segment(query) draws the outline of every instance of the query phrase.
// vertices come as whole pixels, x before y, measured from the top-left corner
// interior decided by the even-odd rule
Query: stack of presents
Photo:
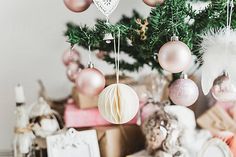
[[[140,123],[140,115],[139,113],[129,122],[127,124],[119,125],[112,124],[107,121],[100,115],[97,104],[98,96],[91,97],[83,95],[76,90],[76,87],[73,87],[71,97],[67,99],[63,109],[63,117],[65,128],[73,128],[80,132],[91,130],[96,130],[97,140],[99,147],[100,157],[125,157],[129,155],[144,149],[145,147],[145,138],[141,130]],[[133,84],[133,87],[141,89],[142,87],[136,84],[134,80],[128,77],[121,77],[121,82],[128,84]],[[107,86],[115,82],[114,76],[106,76],[106,86]],[[140,106],[145,103],[140,101]]]
[[[82,132],[87,132],[88,134],[96,132],[95,133],[96,136],[89,137],[88,142],[96,142],[99,154],[98,156],[94,155],[87,156],[90,157],[148,157],[147,152],[143,150],[145,150],[145,137],[142,132],[140,125],[143,120],[151,114],[147,112],[138,113],[131,121],[126,124],[120,125],[115,125],[108,122],[100,115],[97,105],[98,97],[90,97],[83,95],[76,90],[76,88],[73,88],[71,97],[66,100],[63,105],[56,106],[63,110],[61,111],[59,111],[63,117],[64,125],[67,130],[71,128],[75,129],[79,133],[85,137]],[[217,102],[197,118],[197,123],[199,127],[207,130],[211,132],[213,136],[217,136],[222,139],[226,141],[230,148],[233,154],[236,154],[236,135],[235,137],[236,129],[236,107],[235,103],[221,103]],[[144,87],[141,85],[136,83],[131,79],[127,78],[125,81],[126,84],[133,85],[133,87],[139,95],[140,88],[143,92]],[[50,151],[49,150],[45,151],[40,150],[36,156],[39,157],[43,157],[47,156],[51,157],[55,157],[55,155],[49,155]],[[60,140],[56,139],[56,144],[48,141],[47,137],[47,149],[51,149],[51,147],[62,143]],[[165,90],[161,89],[161,100],[166,100],[167,98]],[[75,137],[71,137],[73,138],[69,142],[74,148],[82,142],[74,143],[70,143],[71,142],[76,142]],[[142,108],[146,102],[145,102],[140,99],[140,108]],[[63,149],[69,145],[65,142],[61,148]],[[88,157],[85,155],[81,154],[79,155],[83,157]],[[114,82],[106,81],[109,83],[108,85]],[[69,153],[73,152],[72,148]],[[73,153],[69,155],[73,157]],[[69,131],[74,132],[73,129]],[[46,145],[44,142],[44,146]],[[88,132],[93,131],[95,132]]]
[[[64,118],[66,128],[75,128],[78,130],[83,130],[96,129],[97,135],[100,151],[101,157],[124,157],[129,154],[131,154],[140,150],[144,149],[145,141],[144,137],[140,128],[137,124],[138,117],[137,116],[127,124],[123,125],[114,125],[106,121],[100,114],[98,110],[97,103],[97,97],[88,97],[81,94],[75,91],[73,93],[73,99],[69,99],[65,107]]]

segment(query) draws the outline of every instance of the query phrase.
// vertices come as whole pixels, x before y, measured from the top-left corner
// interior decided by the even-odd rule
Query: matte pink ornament
[[[236,99],[236,88],[232,83],[229,77],[230,76],[224,75],[220,75],[222,76],[217,77],[214,82],[211,91],[212,94],[215,99],[220,102],[224,102],[235,101]]]
[[[64,0],[65,6],[70,10],[74,12],[82,12],[88,9],[92,2],[92,0]]]
[[[179,79],[175,81],[171,84],[169,91],[169,96],[173,103],[177,105],[188,106],[189,106],[195,103],[198,98],[199,94],[199,91],[197,86],[192,80],[188,79]]]
[[[192,57],[191,56],[191,52],[189,48],[186,44],[182,42],[177,40],[172,40],[174,41],[170,41],[163,45],[159,51],[158,57],[158,61],[162,68],[172,73],[178,73],[183,71],[187,69],[191,62]]]
[[[65,66],[68,66],[70,62],[74,62],[79,63],[80,61],[80,57],[81,59],[79,52],[77,50],[73,49],[71,50],[69,50],[65,51],[62,57],[62,60]]]
[[[143,0],[144,3],[151,7],[156,7],[156,5],[158,5],[159,3],[159,5],[164,3],[164,0]]]
[[[79,65],[76,63],[72,62],[70,63],[69,64],[67,68],[66,73],[66,74],[68,78],[71,82],[75,82],[76,79],[78,74],[79,69]]]
[[[99,94],[104,89],[105,85],[105,78],[104,76],[98,69],[94,68],[86,68],[82,70],[78,73],[76,81],[76,86],[79,92],[80,92],[85,95],[90,96],[95,96]]]

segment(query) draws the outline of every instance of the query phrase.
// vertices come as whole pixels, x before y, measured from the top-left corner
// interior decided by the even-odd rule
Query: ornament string
[[[227,19],[226,34],[228,36],[230,36],[231,30],[231,24],[232,16],[234,5],[234,0],[227,0]],[[229,42],[230,41],[226,42],[225,47],[225,52],[228,53],[229,53]],[[223,74],[227,73],[225,69],[223,72]],[[229,56],[231,55],[226,55]]]
[[[72,58],[73,54],[74,45],[71,45],[69,52],[69,57]]]
[[[115,63],[116,77],[116,82],[118,85],[119,81],[119,75],[120,73],[119,68],[120,54],[120,29],[118,29],[117,45],[117,49],[116,46],[116,36],[114,33],[114,47],[115,59]]]
[[[88,53],[89,60],[89,64],[93,63],[92,62],[91,53],[91,45],[89,45],[88,49],[89,47],[89,55]]]
[[[121,121],[122,113],[121,115],[120,100],[121,100],[120,95],[120,91],[118,86],[119,80],[119,71],[120,49],[120,29],[118,29],[117,42],[117,49],[116,46],[116,35],[114,32],[114,40],[113,47],[114,45],[115,62],[116,80],[116,84],[117,84],[116,88],[112,88],[107,92],[110,93],[111,100],[106,100],[106,102],[109,101],[110,104],[113,104],[111,108],[110,106],[110,112],[112,117],[116,123],[119,123]],[[114,90],[116,91],[111,91]],[[106,104],[104,105],[107,106]]]
[[[175,6],[174,0],[172,0],[172,6],[170,7],[171,11],[171,16],[172,20],[171,18],[172,30],[172,35],[175,36],[178,30],[177,31],[177,26],[175,21],[174,23],[174,18],[176,21],[176,17],[174,17],[174,11],[172,10],[174,10],[173,6]],[[176,12],[178,13],[178,7]]]
[[[232,0],[227,0],[227,29],[230,29],[231,26],[232,16],[234,5],[234,1]]]

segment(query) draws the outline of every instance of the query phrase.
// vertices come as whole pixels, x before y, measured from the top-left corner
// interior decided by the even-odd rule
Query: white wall
[[[70,46],[64,41],[66,40],[63,36],[63,32],[65,29],[65,22],[72,21],[81,24],[88,24],[92,26],[94,23],[94,19],[104,16],[93,5],[86,11],[84,13],[76,14],[69,11],[64,5],[62,0],[0,0],[0,149],[11,149],[14,121],[14,111],[15,107],[14,98],[14,93],[13,89],[16,84],[20,83],[24,85],[28,104],[29,103],[33,102],[37,96],[37,87],[36,80],[40,78],[44,81],[50,95],[56,98],[66,96],[70,91],[71,85],[67,79],[65,73],[65,69],[61,62],[61,56],[63,51]],[[113,22],[119,19],[122,14],[131,14],[133,8],[139,9],[139,10],[143,15],[147,15],[150,8],[143,4],[141,0],[121,0],[120,5],[114,13],[111,19]],[[112,68],[103,62],[95,60],[97,67],[107,73],[112,73]],[[81,50],[84,63],[87,62],[85,50]]]

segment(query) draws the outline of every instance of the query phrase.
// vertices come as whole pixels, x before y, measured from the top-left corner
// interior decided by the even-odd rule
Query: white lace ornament
[[[120,0],[93,0],[94,3],[99,10],[106,16],[107,19],[107,21],[111,13],[115,10],[118,5]]]

